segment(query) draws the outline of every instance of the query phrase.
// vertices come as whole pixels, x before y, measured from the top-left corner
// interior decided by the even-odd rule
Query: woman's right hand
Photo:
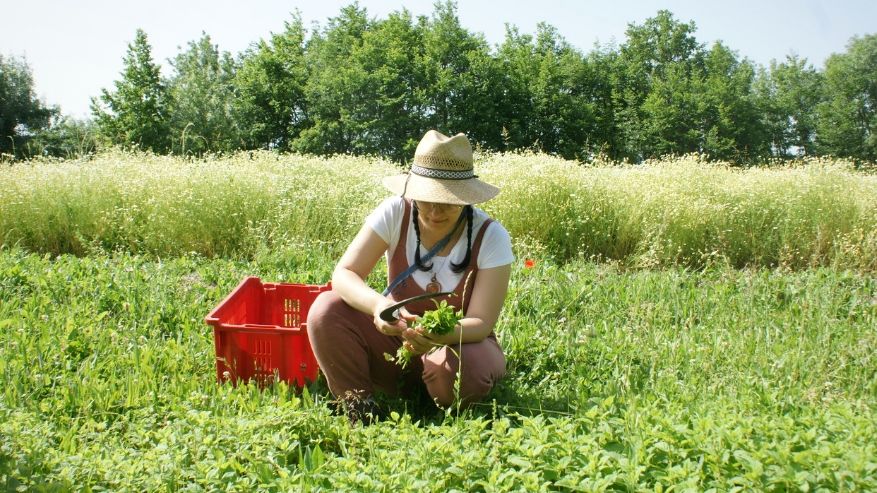
[[[374,324],[377,330],[383,334],[391,336],[401,336],[404,331],[408,328],[408,321],[416,318],[403,308],[400,311],[400,318],[394,322],[387,322],[380,318],[379,313],[396,302],[388,299],[385,304],[380,305],[374,312]]]

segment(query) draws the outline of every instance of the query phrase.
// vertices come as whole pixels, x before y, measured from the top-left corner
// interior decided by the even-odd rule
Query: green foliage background
[[[877,36],[853,37],[846,52],[833,55],[821,72],[794,55],[763,69],[718,41],[709,47],[697,41],[695,22],[682,22],[665,9],[640,24],[630,24],[623,44],[597,47],[587,54],[569,44],[553,26],[540,23],[535,34],[524,34],[511,25],[503,42],[493,47],[460,24],[454,2],[437,3],[431,16],[414,17],[404,9],[377,20],[356,4],[342,8],[338,15],[308,32],[297,15],[278,33],[244,53],[234,62],[205,36],[178,56],[168,83],[176,88],[165,116],[134,107],[117,106],[107,113],[97,113],[101,133],[130,116],[141,125],[155,115],[168,122],[166,139],[194,143],[173,148],[179,154],[254,148],[289,150],[326,155],[342,154],[377,155],[400,163],[411,159],[417,139],[431,128],[448,133],[465,132],[476,145],[487,151],[531,150],[588,162],[598,158],[633,162],[694,152],[737,164],[755,164],[772,157],[831,155],[867,162],[875,160],[874,131]],[[125,98],[125,88],[132,83],[158,95],[166,83],[146,78],[133,79],[129,73],[156,69],[150,59],[128,55],[116,96],[106,92],[103,98]],[[113,137],[110,142],[163,152],[167,149],[162,142]],[[141,31],[128,52],[149,53]],[[212,63],[182,63],[199,58]],[[211,123],[197,115],[211,114]]]
[[[281,31],[255,41],[247,51],[234,55],[220,50],[207,33],[186,45],[171,61],[171,74],[161,74],[145,32],[138,29],[124,56],[118,80],[92,101],[93,120],[86,137],[78,126],[47,120],[58,109],[45,109],[32,95],[30,72],[25,62],[0,60],[0,93],[13,81],[16,105],[0,105],[0,152],[11,152],[9,137],[16,141],[15,156],[51,155],[69,157],[89,152],[97,145],[185,155],[264,149],[323,155],[351,154],[378,156],[400,163],[410,160],[417,142],[428,128],[448,133],[464,132],[481,150],[495,152],[529,150],[587,162],[604,159],[631,162],[691,153],[739,165],[757,165],[771,158],[787,159],[804,156],[836,156],[862,163],[877,159],[877,64],[877,34],[851,38],[846,51],[832,55],[819,69],[794,54],[762,68],[720,41],[708,46],[696,40],[696,23],[681,20],[665,9],[626,30],[623,43],[597,46],[586,52],[569,44],[557,29],[543,22],[531,35],[509,25],[504,40],[493,47],[460,23],[454,2],[438,2],[430,16],[414,16],[404,8],[378,19],[355,3],[341,9],[337,15],[308,29],[294,13]]]
[[[0,53],[0,157],[5,154],[14,156],[24,148],[28,139],[28,133],[36,132],[48,126],[52,117],[58,113],[58,108],[48,107],[36,97],[34,83],[30,68],[24,60],[13,57],[5,57]]]

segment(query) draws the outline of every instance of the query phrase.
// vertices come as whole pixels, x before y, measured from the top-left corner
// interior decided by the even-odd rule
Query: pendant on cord
[[[435,272],[432,277],[429,283],[426,285],[425,290],[428,293],[437,293],[442,291],[442,285],[437,281]]]

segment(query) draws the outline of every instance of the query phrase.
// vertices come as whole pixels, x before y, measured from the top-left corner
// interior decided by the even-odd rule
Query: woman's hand
[[[403,345],[413,354],[419,355],[428,352],[438,344],[429,338],[425,333],[425,329],[420,326],[412,328],[407,328],[403,331],[402,336],[404,340]]]
[[[377,330],[383,334],[391,336],[401,336],[406,329],[408,329],[408,322],[415,320],[416,317],[411,314],[404,308],[400,309],[400,319],[393,322],[388,322],[380,318],[379,313],[396,302],[392,300],[387,299],[385,303],[378,306],[374,313],[374,317],[373,321]]]

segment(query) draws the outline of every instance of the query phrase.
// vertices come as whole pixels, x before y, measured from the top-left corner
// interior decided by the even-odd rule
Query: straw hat
[[[417,146],[412,166],[409,174],[387,177],[383,179],[384,186],[398,195],[416,200],[431,202],[461,205],[475,204],[489,200],[499,193],[499,189],[478,179],[474,173],[471,143],[463,133],[448,137],[435,130],[429,130]]]

